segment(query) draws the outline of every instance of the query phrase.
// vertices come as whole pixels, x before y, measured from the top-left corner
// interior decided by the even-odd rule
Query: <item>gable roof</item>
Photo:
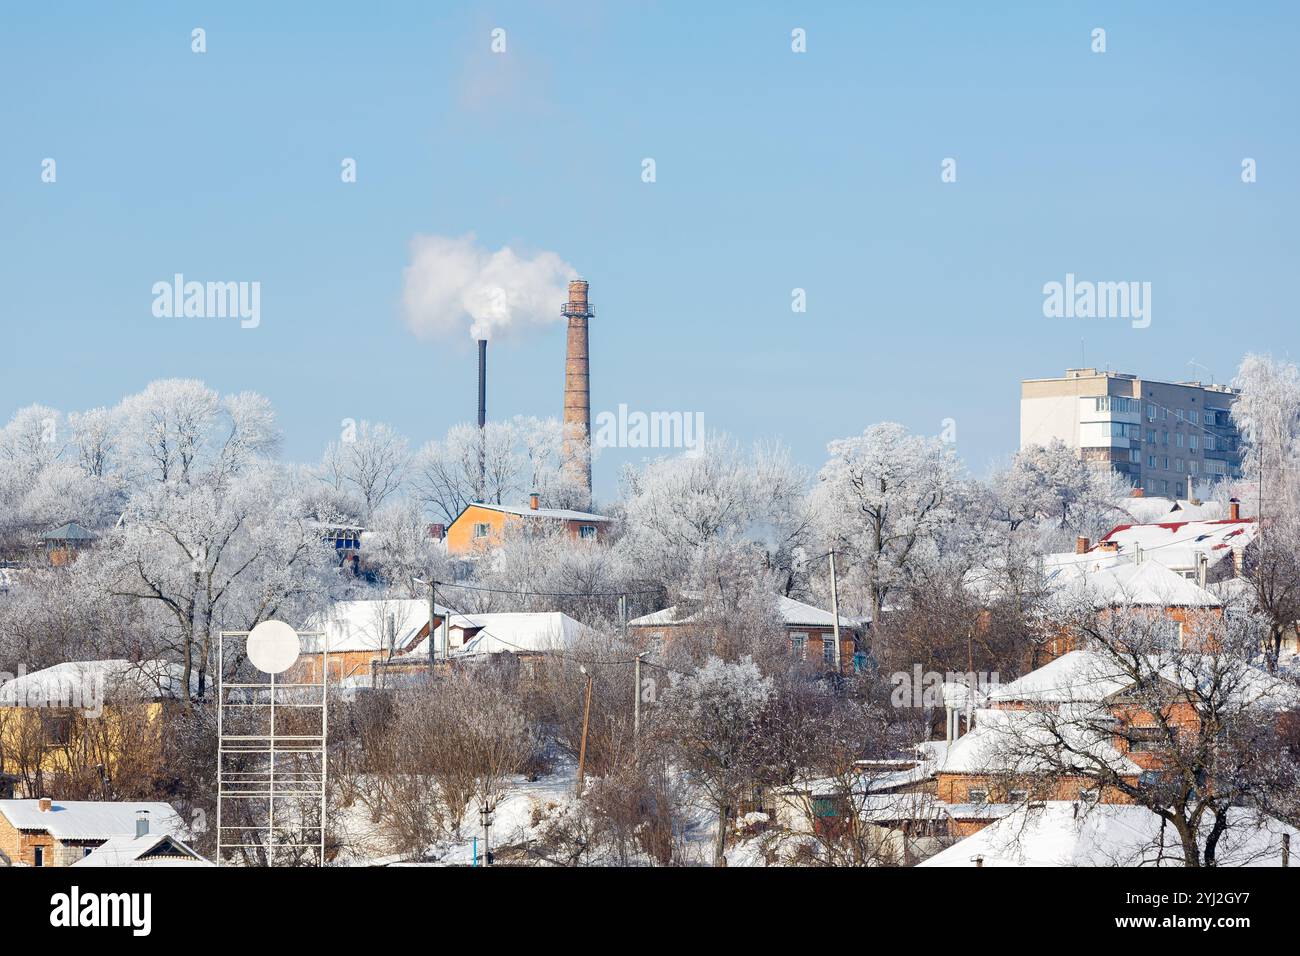
[[[1048,581],[1057,587],[1057,597],[1065,600],[1083,598],[1097,609],[1124,606],[1217,608],[1223,603],[1211,592],[1159,562],[1144,560],[1139,565],[1125,560],[1096,568],[1087,563],[1062,564],[1047,573]]]
[[[149,812],[151,829],[159,835],[182,832],[182,822],[175,810],[168,803],[156,802],[81,801],[54,802],[50,810],[42,812],[36,799],[0,800],[0,813],[15,829],[43,831],[60,840],[105,840],[114,836],[130,835],[134,837],[138,811]]]
[[[96,867],[145,866],[165,867],[184,866],[198,866],[203,867],[216,865],[202,857],[190,847],[172,835],[154,831],[139,837],[129,834],[111,837],[83,858],[74,862],[71,866]]]
[[[502,612],[468,615],[453,615],[448,622],[449,627],[478,631],[464,645],[451,651],[452,658],[507,652],[526,653],[542,653],[565,650],[571,647],[584,636],[596,633],[592,629],[562,612]],[[405,656],[420,659],[428,656],[428,639],[426,636]]]
[[[473,502],[466,506],[451,524],[456,524],[470,507],[475,507],[523,517],[544,518],[563,520],[603,522],[610,522],[611,518],[593,513],[563,509],[538,508],[511,506],[477,502]]]
[[[1121,693],[1136,683],[1114,658],[1089,650],[1076,650],[1067,653],[1009,683],[992,688],[988,695],[990,703],[1020,703],[1057,705],[1072,703],[1099,703]],[[1213,683],[1217,694],[1228,697],[1241,706],[1277,711],[1300,707],[1300,687],[1275,677],[1245,661],[1217,659],[1212,655],[1182,652],[1166,657],[1152,655],[1147,659],[1151,677],[1156,677],[1189,691]]]
[[[777,612],[786,627],[821,627],[830,628],[834,626],[834,617],[831,612],[787,597],[776,595]],[[695,623],[703,614],[687,605],[674,605],[628,621],[628,626],[674,626]],[[841,614],[839,618],[841,628],[855,628],[867,623],[866,619],[850,617]]]
[[[1148,808],[1129,804],[1092,804],[1067,801],[1051,801],[1017,807],[1012,813],[918,864],[924,867],[976,866],[975,857],[985,866],[1184,866],[1181,844],[1172,827],[1162,826],[1163,820]],[[1300,841],[1300,830],[1244,807],[1229,808],[1229,823],[1216,854],[1222,866],[1282,866],[1282,836],[1289,833],[1293,845]]]
[[[105,700],[151,700],[180,699],[184,678],[184,667],[177,663],[154,660],[135,662],[124,659],[64,662],[0,683],[0,706],[48,706],[57,701],[73,707],[93,707],[93,697],[102,692]],[[191,695],[198,696],[198,675],[196,669],[190,676]]]
[[[304,630],[322,630],[326,632],[329,652],[386,651],[389,647],[389,627],[391,621],[397,652],[401,652],[415,641],[420,631],[429,625],[429,602],[424,599],[361,599],[334,602],[326,611],[311,616],[306,623]],[[321,653],[321,639],[304,635],[301,639],[304,653]],[[435,605],[435,611],[439,616],[451,615],[451,610],[441,605]]]
[[[949,746],[936,773],[967,774],[1006,773],[1027,774],[1050,772],[1061,769],[1060,763],[1049,758],[1058,741],[1064,739],[1070,750],[1057,751],[1058,760],[1064,760],[1066,752],[1084,754],[1117,774],[1138,775],[1142,769],[1113,746],[1111,735],[1085,721],[1076,721],[1053,712],[1030,710],[988,710],[975,710],[975,727]],[[1079,770],[1096,765],[1089,761],[1081,761]]]
[[[1132,557],[1140,546],[1144,564],[1148,561],[1183,570],[1195,569],[1198,554],[1205,554],[1211,566],[1230,556],[1235,549],[1243,548],[1253,542],[1258,532],[1258,524],[1254,518],[1172,521],[1144,524],[1136,523],[1119,525],[1107,533],[1093,550],[1099,550],[1103,544],[1116,545],[1121,556]]]

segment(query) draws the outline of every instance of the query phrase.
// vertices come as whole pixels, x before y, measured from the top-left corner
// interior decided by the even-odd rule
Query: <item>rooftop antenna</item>
[[[1209,380],[1210,384],[1215,384],[1215,376],[1212,370],[1203,364],[1198,362],[1193,359],[1187,363],[1190,369],[1194,367],[1204,370],[1209,376]]]

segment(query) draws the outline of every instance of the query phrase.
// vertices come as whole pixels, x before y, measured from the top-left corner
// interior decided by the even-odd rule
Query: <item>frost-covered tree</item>
[[[728,819],[752,786],[763,762],[764,746],[758,728],[776,693],[771,678],[765,676],[751,659],[730,663],[713,657],[691,675],[674,679],[668,701],[674,725],[673,741],[675,757],[699,787],[717,814],[718,827],[714,864],[723,864]]]
[[[1245,471],[1255,494],[1247,496],[1247,507],[1254,503],[1261,525],[1247,568],[1253,602],[1269,622],[1262,649],[1270,672],[1276,669],[1286,633],[1293,633],[1300,618],[1300,373],[1295,364],[1252,353],[1243,360],[1234,384],[1243,390],[1233,405],[1232,415],[1240,430],[1245,448]]]
[[[1000,513],[1014,531],[1024,521],[1040,522],[1046,527],[1093,537],[1113,524],[1118,514],[1115,503],[1128,494],[1130,487],[1124,477],[1106,468],[1092,467],[1059,439],[1054,439],[1047,445],[1031,445],[1017,452],[1009,469],[997,476],[993,483]]]
[[[128,471],[139,480],[161,482],[189,482],[207,474],[222,477],[238,473],[253,461],[271,455],[278,446],[279,437],[269,403],[262,397],[249,392],[223,397],[196,379],[165,379],[151,382],[143,391],[124,400],[117,411],[122,423],[122,451]]]
[[[398,493],[405,483],[410,466],[410,457],[407,440],[388,425],[362,421],[351,434],[327,446],[321,470],[321,479],[337,490],[354,494],[359,501],[362,521],[368,522],[377,509],[390,497]]]
[[[116,457],[122,434],[122,415],[116,411],[101,407],[84,412],[69,413],[68,420],[77,454],[78,463],[87,474],[96,478],[103,478],[109,475],[117,466]]]
[[[196,483],[168,482],[147,487],[132,497],[121,525],[92,554],[87,573],[96,573],[99,589],[113,597],[151,604],[161,611],[167,626],[159,631],[157,650],[180,660],[185,669],[185,688],[191,673],[197,672],[199,692],[203,693],[214,658],[214,643],[220,630],[247,630],[274,615],[296,620],[322,605],[335,570],[332,554],[304,514],[298,492],[280,471],[259,469],[224,480],[212,477]]]
[[[855,565],[864,578],[874,621],[879,622],[888,597],[906,581],[910,564],[932,551],[941,533],[956,517],[955,502],[961,483],[961,466],[951,447],[937,438],[913,435],[896,422],[871,425],[861,436],[833,441],[829,444],[830,461],[822,468],[814,495],[825,538]]]
[[[375,512],[363,538],[363,551],[367,565],[376,570],[398,595],[409,598],[425,597],[428,592],[427,585],[419,582],[447,578],[445,550],[430,536],[428,525],[418,504],[408,499],[387,504]]]
[[[781,446],[759,443],[746,455],[732,437],[710,432],[699,455],[659,458],[639,471],[629,468],[623,475],[623,514],[626,534],[619,546],[649,573],[676,586],[697,587],[701,583],[692,571],[702,550],[719,547],[756,556],[759,567],[774,573],[777,587],[786,593],[792,590],[813,525],[807,498],[807,475]]]

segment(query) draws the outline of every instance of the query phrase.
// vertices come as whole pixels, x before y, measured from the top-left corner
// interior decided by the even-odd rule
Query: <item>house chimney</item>
[[[1203,552],[1197,551],[1196,556],[1197,580],[1198,585],[1203,588],[1207,588],[1208,578],[1208,556]]]
[[[1231,498],[1229,504],[1229,519],[1233,521],[1240,521],[1240,503],[1238,498]]]
[[[38,810],[43,813],[52,811],[52,799],[48,797],[42,797],[38,799]]]
[[[1085,554],[1090,548],[1091,543],[1089,538],[1084,536],[1079,536],[1076,541],[1076,554]]]
[[[538,510],[540,502],[538,492],[532,492],[529,497],[529,501],[530,509],[534,511]]]
[[[137,811],[136,822],[136,829],[135,834],[137,839],[144,836],[148,835],[150,831],[149,814],[149,810],[141,810]]]
[[[584,488],[589,500],[591,491],[590,438],[590,392],[588,323],[593,314],[588,299],[588,282],[578,279],[568,283],[568,300],[560,311],[568,320],[563,416],[565,471]]]

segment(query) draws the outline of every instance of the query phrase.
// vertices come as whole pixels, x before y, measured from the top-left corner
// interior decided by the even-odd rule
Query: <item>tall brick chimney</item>
[[[589,446],[591,434],[588,323],[593,314],[588,299],[588,283],[583,279],[569,281],[568,300],[560,311],[568,320],[564,399],[564,455],[568,474],[580,483],[585,490],[588,504],[591,496],[591,471]]]

